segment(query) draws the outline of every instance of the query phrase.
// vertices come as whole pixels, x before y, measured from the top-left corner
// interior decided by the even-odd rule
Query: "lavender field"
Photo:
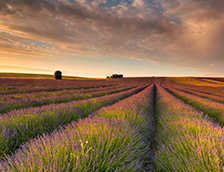
[[[224,79],[219,78],[155,77],[133,78],[98,80],[79,80],[25,79],[14,79],[0,78],[0,171],[14,172],[70,172],[74,171],[81,172],[116,172],[139,172],[143,171],[168,172],[192,172],[190,171],[201,172],[207,171],[224,172]]]

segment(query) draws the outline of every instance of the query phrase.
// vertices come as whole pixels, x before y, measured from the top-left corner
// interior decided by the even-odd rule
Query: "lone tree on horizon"
[[[62,79],[62,72],[58,70],[56,72],[55,70],[55,74],[54,72],[55,79]]]
[[[107,79],[114,78],[123,78],[123,74],[112,74],[112,76],[108,76],[106,77]]]

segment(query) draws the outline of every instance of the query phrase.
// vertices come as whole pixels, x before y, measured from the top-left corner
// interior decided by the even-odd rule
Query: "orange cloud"
[[[0,52],[22,54],[38,56],[61,56],[72,55],[96,57],[105,56],[120,58],[127,58],[147,60],[160,64],[166,64],[176,66],[187,66],[200,70],[220,73],[223,72],[222,64],[224,64],[223,52],[222,48],[224,45],[224,15],[223,13],[224,1],[216,0],[170,0],[150,1],[134,0],[130,3],[123,1],[117,5],[108,4],[103,0],[95,0],[91,2],[84,0],[78,0],[74,3],[69,1],[63,0],[52,1],[44,0],[2,0],[0,3],[0,19],[1,35],[3,35],[0,40]]]

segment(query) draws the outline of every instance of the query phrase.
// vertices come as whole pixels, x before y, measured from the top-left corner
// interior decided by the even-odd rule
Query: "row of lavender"
[[[95,88],[99,88],[118,85],[122,86],[126,85],[130,85],[134,83],[141,83],[143,84],[148,82],[148,78],[130,78],[111,80],[60,80],[40,79],[8,79],[0,78],[0,93],[1,95],[5,94],[24,93],[36,92],[51,91],[57,91],[74,89],[78,89],[78,90],[82,89]]]
[[[224,103],[224,96],[220,93],[215,93],[211,94],[213,93],[208,93],[202,92],[199,90],[194,90],[188,89],[181,87],[176,87],[175,89],[186,92],[187,93],[191,94],[207,99],[222,103],[223,105]]]
[[[104,106],[109,105],[124,98],[140,91],[147,86],[139,86],[139,87],[118,93],[86,100],[74,101],[66,103],[56,104],[52,104],[40,107],[24,109],[17,110],[15,111],[11,111],[4,115],[0,116],[0,157],[11,152],[15,150],[23,143],[27,141],[32,138],[47,132],[51,132],[60,126],[68,123],[74,120],[85,117],[89,114],[100,108]]]
[[[223,125],[224,123],[224,101],[222,103],[219,101],[224,100],[224,99],[223,97],[209,95],[199,94],[195,94],[194,92],[183,89],[175,89],[168,87],[166,87],[173,95],[179,98],[188,104],[205,113],[206,114],[211,117],[220,124]]]
[[[3,171],[83,171],[150,171],[151,169],[150,163],[151,155],[150,147],[153,133],[154,119],[153,114],[153,86],[150,86],[141,92],[115,104],[109,107],[104,108],[95,113],[91,116],[65,126],[58,131],[53,132],[51,135],[47,134],[33,140],[23,145],[21,149],[11,156],[7,156],[5,160],[0,163],[0,169]]]
[[[158,119],[157,140],[158,144],[157,151],[155,157],[155,171],[176,171],[180,172],[185,171],[212,171],[219,172],[224,171],[224,130],[219,125],[214,123],[207,117],[202,113],[188,105],[183,102],[172,95],[165,89],[159,86],[158,85],[157,105]]]
[[[72,91],[67,91],[69,92],[62,91],[58,93],[58,95],[51,94],[53,93],[53,92],[47,96],[36,97],[39,95],[37,93],[25,94],[20,95],[20,99],[10,99],[10,98],[15,95],[10,95],[4,96],[6,100],[0,101],[0,113],[5,113],[11,110],[15,109],[32,107],[45,105],[55,103],[63,103],[71,101],[84,99],[106,95],[127,90],[137,86],[137,84],[134,86],[125,86],[119,87],[113,86],[112,88],[110,87],[106,87],[106,89],[99,89],[101,90],[95,89],[91,89],[89,93]]]
[[[195,93],[201,94],[201,93],[205,95],[209,95],[213,96],[224,97],[224,85],[217,84],[213,83],[213,87],[208,85],[209,86],[202,86],[199,84],[200,85],[186,84],[181,84],[177,82],[175,82],[167,78],[164,78],[163,85],[170,86],[168,87],[182,89],[194,92]],[[215,87],[216,84],[219,87]],[[203,83],[206,85],[206,82]],[[194,81],[197,82],[197,81],[198,80]],[[199,81],[200,83],[200,80]]]
[[[75,121],[71,125],[61,128],[59,132],[53,129],[70,122],[61,123],[49,131],[47,129],[40,133],[30,137],[18,144],[17,147],[31,138],[46,132],[50,132],[55,131],[51,135],[47,134],[23,145],[15,154],[7,157],[5,161],[0,162],[0,165],[3,171],[148,171],[152,170],[150,165],[154,164],[154,171],[224,171],[224,140],[223,136],[224,132],[220,126],[211,122],[211,119],[207,117],[202,113],[176,98],[165,89],[167,89],[173,94],[179,90],[168,88],[164,89],[158,86],[156,107],[157,105],[157,141],[158,145],[155,154],[155,163],[152,158],[153,136],[155,133],[155,121],[153,113],[153,85],[143,91],[110,107],[106,107],[95,113],[95,117],[89,117],[76,123]],[[65,119],[66,114],[72,113],[74,109],[70,106],[63,112],[58,114],[57,120],[54,120],[55,115],[60,111],[61,107],[56,108],[52,115],[47,118],[42,117],[44,120],[45,126],[38,126],[43,120],[39,120],[33,128],[31,124],[33,122],[29,115],[23,116],[23,110],[16,114],[11,113],[10,116],[6,116],[1,119],[8,119],[15,116],[10,122],[12,127],[21,119],[25,122],[19,126],[14,128],[13,132],[18,130],[17,136],[9,142],[15,144],[18,139],[28,134],[18,135],[30,128],[31,133],[37,132],[42,128],[46,128],[49,120],[53,126],[58,121]],[[86,112],[89,106],[81,106],[82,114],[86,113],[87,115],[79,115],[85,117],[90,113],[105,105],[94,108],[98,105],[91,102],[90,111]],[[192,102],[199,101],[197,97],[188,97]],[[32,110],[37,109],[39,115],[42,108],[34,108]],[[25,121],[27,117],[31,119],[31,123]],[[204,103],[209,100],[205,99],[199,103]],[[8,130],[9,135],[13,130]],[[20,131],[20,126],[24,127]],[[31,116],[36,114],[34,111]],[[185,92],[177,92],[182,94]],[[79,119],[77,118],[70,121]],[[6,134],[7,132],[0,135]]]
[[[0,99],[0,113],[5,113],[10,110],[31,107],[40,106],[53,103],[62,103],[70,101],[83,99],[100,96],[120,91],[124,89],[132,88],[137,86],[147,84],[148,80],[147,81],[145,77],[141,79],[126,79],[118,81],[119,80],[107,81],[99,81],[99,83],[95,84],[95,81],[91,81],[63,80],[63,82],[59,81],[63,87],[67,82],[68,86],[63,89],[59,91],[46,91],[26,93],[21,93],[2,95]],[[50,80],[38,80],[36,81],[41,86],[48,88],[52,84],[58,81]],[[30,82],[24,82],[19,81],[23,79],[18,79],[14,81],[24,84],[27,88],[30,84]],[[77,85],[73,85],[74,89],[68,89],[72,84],[72,83]],[[87,89],[82,89],[84,87]],[[8,85],[10,85],[10,81],[9,83]]]
[[[33,98],[46,97],[55,96],[68,95],[72,93],[86,93],[95,91],[106,90],[112,88],[116,88],[123,87],[118,85],[119,86],[108,86],[100,87],[95,87],[84,89],[66,89],[58,91],[45,91],[39,92],[23,93],[19,93],[11,94],[1,95],[0,100],[1,101],[19,100],[25,98],[23,97],[29,98]]]
[[[4,94],[23,93],[37,92],[46,91],[59,91],[65,89],[85,89],[89,88],[98,87],[110,86],[115,85],[115,83],[102,81],[96,80],[61,80],[41,79],[10,79],[0,78],[0,94]]]

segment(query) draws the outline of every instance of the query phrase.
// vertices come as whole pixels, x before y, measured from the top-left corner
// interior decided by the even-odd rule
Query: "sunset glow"
[[[11,72],[34,73],[53,74],[55,70],[61,70],[65,75],[95,77],[105,77],[113,73],[122,73],[125,77],[138,76],[223,76],[224,54],[224,1],[216,0],[144,0],[35,0],[0,0],[0,72]]]

